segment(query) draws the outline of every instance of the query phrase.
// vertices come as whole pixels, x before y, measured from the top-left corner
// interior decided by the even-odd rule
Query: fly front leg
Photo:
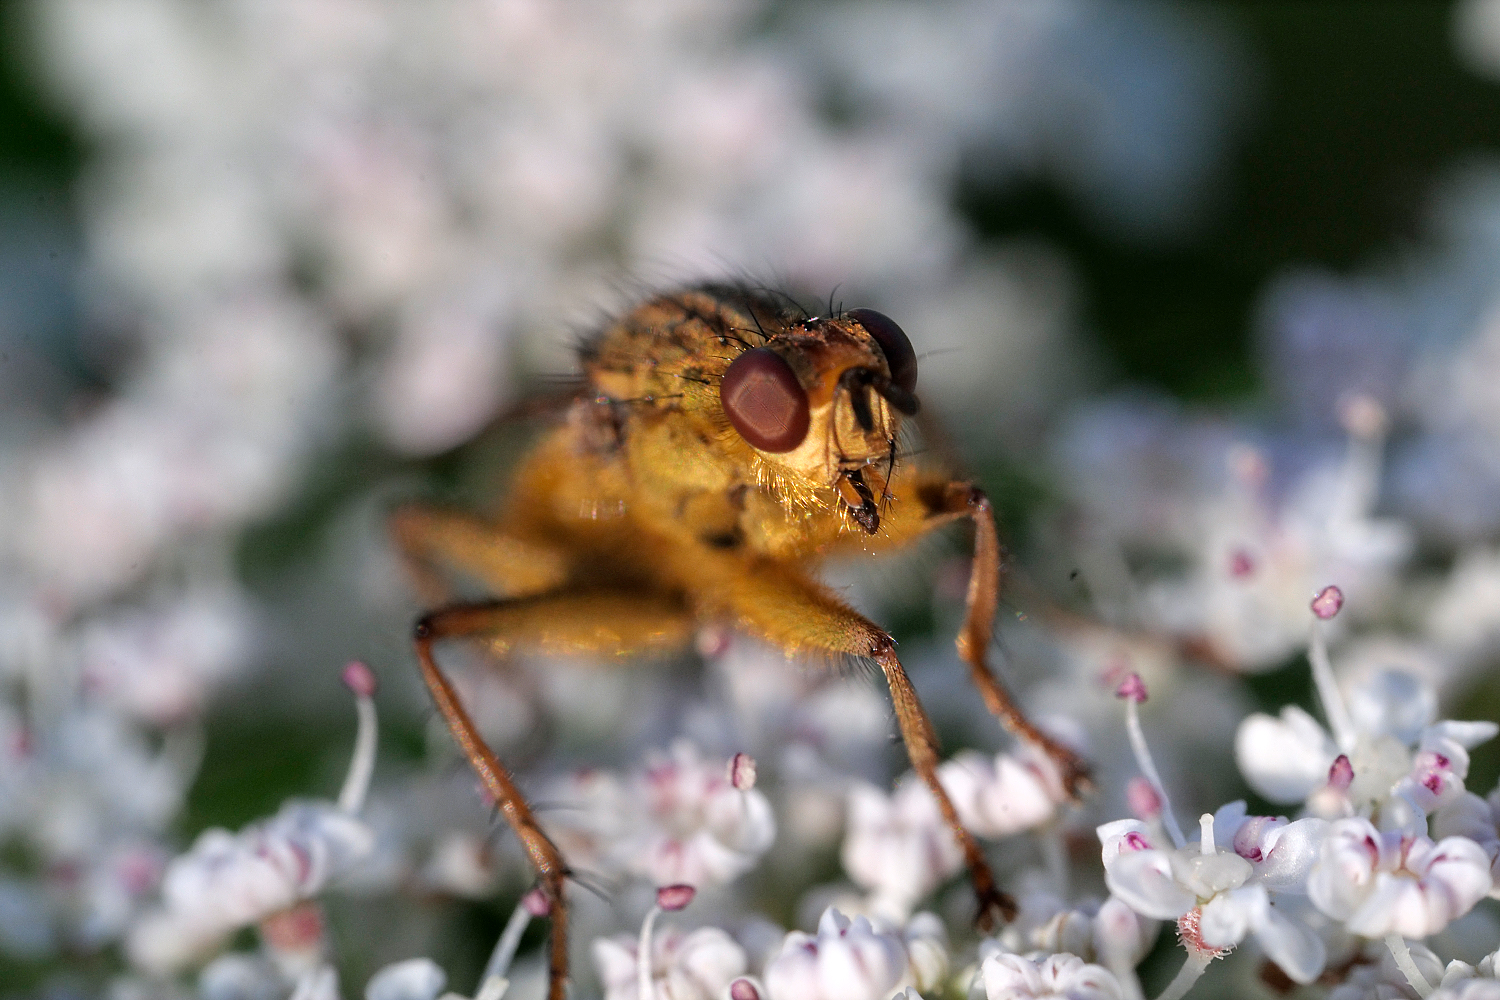
[[[1090,788],[1088,765],[1078,754],[1038,729],[1022,711],[988,665],[987,654],[993,635],[993,622],[998,606],[1003,560],[991,503],[983,491],[967,481],[952,481],[916,466],[899,469],[887,487],[889,503],[877,534],[869,537],[849,535],[844,547],[859,546],[867,550],[887,550],[901,547],[941,527],[965,519],[973,521],[975,533],[974,552],[967,592],[965,619],[955,645],[962,660],[968,665],[973,683],[979,690],[988,710],[1015,736],[1039,748],[1052,760],[1068,793],[1077,799]]]
[[[1076,799],[1091,788],[1089,765],[1076,753],[1037,728],[1026,716],[987,664],[987,652],[993,637],[993,624],[998,605],[1003,560],[991,503],[982,490],[967,482],[953,482],[929,485],[917,492],[930,517],[949,520],[967,516],[973,521],[975,532],[974,552],[967,592],[965,620],[955,643],[960,657],[969,666],[972,679],[987,707],[1011,733],[1043,750],[1056,766],[1065,789]]]
[[[549,1000],[565,1000],[568,973],[567,908],[563,886],[569,873],[564,858],[544,831],[505,767],[483,740],[452,685],[436,662],[433,645],[447,639],[483,640],[499,653],[522,647],[554,652],[621,654],[685,644],[691,633],[691,621],[679,603],[663,597],[605,592],[567,592],[536,597],[453,606],[425,615],[415,626],[413,638],[422,676],[450,733],[526,850],[550,904]]]
[[[933,794],[945,823],[958,841],[968,867],[979,905],[976,924],[988,931],[999,921],[1008,922],[1017,915],[1014,900],[999,888],[978,841],[961,823],[953,803],[937,777],[941,749],[931,723],[895,651],[895,643],[887,633],[846,606],[812,581],[779,567],[765,566],[748,570],[733,579],[721,579],[701,595],[708,611],[731,614],[740,627],[787,650],[870,658],[880,666],[889,688],[900,732],[915,771]]]

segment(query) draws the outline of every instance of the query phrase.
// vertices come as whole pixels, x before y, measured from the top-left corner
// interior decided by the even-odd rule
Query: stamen
[[[1353,751],[1356,740],[1356,733],[1334,676],[1327,650],[1321,622],[1333,617],[1342,606],[1343,596],[1338,587],[1330,586],[1319,593],[1312,602],[1312,611],[1318,619],[1313,625],[1309,656],[1314,681],[1337,746],[1346,754]]]
[[[1354,774],[1351,763],[1347,755],[1341,753],[1334,761],[1329,770],[1328,781],[1329,787],[1340,792],[1347,792],[1352,784]]]
[[[1367,516],[1375,504],[1378,495],[1384,445],[1388,419],[1385,409],[1378,401],[1369,396],[1357,395],[1341,401],[1339,408],[1340,420],[1349,435],[1348,449],[1338,482],[1335,510],[1343,517],[1357,519]]]
[[[509,986],[509,980],[506,976],[522,937],[532,918],[545,914],[545,896],[541,894],[539,889],[533,889],[524,895],[513,911],[486,965],[475,1000],[502,1000]],[[542,911],[538,913],[537,897],[541,899]]]
[[[665,911],[677,911],[686,907],[692,900],[696,892],[693,886],[681,884],[658,888],[656,903],[647,914],[642,925],[638,942],[637,962],[638,1000],[656,1000],[652,970],[652,932],[656,916]]]
[[[729,764],[728,771],[730,783],[736,789],[742,791],[751,790],[755,785],[757,774],[756,760],[748,754],[741,752],[734,755]]]
[[[1207,856],[1215,855],[1217,851],[1214,836],[1214,818],[1212,814],[1205,813],[1200,816],[1200,850],[1202,855]]]
[[[1161,803],[1161,815],[1165,826],[1176,847],[1180,848],[1185,845],[1185,840],[1171,807],[1168,797],[1145,740],[1138,713],[1138,703],[1147,700],[1147,692],[1144,682],[1138,673],[1131,673],[1120,685],[1115,694],[1126,701],[1128,735],[1139,768],[1151,785]]]
[[[373,773],[377,748],[378,722],[373,697],[377,686],[374,672],[362,662],[354,661],[344,667],[342,678],[345,685],[355,694],[358,725],[354,749],[349,769],[338,799],[338,807],[346,813],[357,814],[362,807]]]

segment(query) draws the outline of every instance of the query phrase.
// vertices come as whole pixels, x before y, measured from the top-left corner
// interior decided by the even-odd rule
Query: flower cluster
[[[1014,921],[979,936],[960,846],[932,793],[892,745],[897,728],[880,689],[706,627],[693,664],[637,671],[445,648],[461,696],[567,861],[573,990],[608,1000],[1172,999],[1268,991],[1341,1000],[1500,998],[1500,819],[1493,667],[1500,648],[1500,170],[1473,162],[1437,187],[1423,237],[1363,272],[1281,274],[1263,291],[1256,317],[1269,418],[1182,407],[1137,393],[1100,398],[1078,360],[1078,295],[1066,255],[1035,243],[979,240],[957,192],[1027,177],[1117,241],[1171,241],[1204,207],[1238,100],[1234,46],[1185,9],[1089,0],[1052,4],[699,0],[583,5],[562,0],[55,0],[28,8],[41,81],[90,150],[78,196],[77,342],[40,348],[12,334],[0,291],[0,975],[39,995],[220,1000],[450,1000],[540,996],[548,958],[534,924],[557,918],[526,853],[480,793],[398,658],[415,595],[380,526],[393,501],[425,489],[487,490],[491,438],[454,455],[542,373],[566,368],[564,328],[619,300],[620,273],[661,283],[768,270],[887,309],[922,337],[922,406],[946,413],[978,469],[1007,468],[1018,453],[1055,489],[1035,504],[999,629],[1003,672],[1043,727],[1092,762],[1093,792],[1076,802],[1042,748],[1006,738],[966,682],[949,641],[968,567],[957,560],[850,584],[850,600],[877,620],[933,621],[932,642],[899,628],[900,652],[946,745],[937,779],[1017,906]],[[318,799],[346,743],[347,699],[323,668],[356,647],[381,658],[388,740],[377,738],[373,673],[357,662],[343,672],[360,720],[343,789]],[[1458,4],[1459,54],[1477,73],[1500,74],[1500,0]]]

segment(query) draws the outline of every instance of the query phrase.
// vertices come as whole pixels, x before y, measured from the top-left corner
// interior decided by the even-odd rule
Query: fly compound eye
[[[732,362],[721,380],[720,393],[723,409],[733,426],[747,442],[759,450],[775,453],[788,452],[798,447],[806,436],[809,424],[809,401],[790,365],[778,354],[768,348],[757,348],[745,352]]]
[[[906,334],[893,320],[881,313],[871,309],[859,308],[848,311],[845,315],[857,321],[878,344],[888,364],[892,383],[909,393],[915,393],[917,378],[917,359],[913,348]]]

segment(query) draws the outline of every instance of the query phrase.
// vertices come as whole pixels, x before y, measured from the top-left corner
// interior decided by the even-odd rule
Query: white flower
[[[1436,701],[1430,688],[1403,671],[1378,670],[1347,692],[1351,730],[1343,747],[1305,711],[1292,705],[1282,709],[1279,720],[1258,712],[1244,719],[1236,735],[1235,752],[1239,766],[1252,788],[1275,803],[1306,802],[1312,812],[1330,819],[1356,815],[1369,815],[1384,829],[1402,828],[1425,833],[1425,818],[1430,811],[1462,794],[1469,764],[1468,749],[1493,737],[1500,728],[1493,722],[1432,721]],[[1337,781],[1333,772],[1342,752],[1352,773]]]
[[[1366,819],[1354,818],[1333,822],[1323,842],[1319,856],[1308,877],[1308,895],[1319,910],[1343,923],[1350,933],[1375,939],[1394,934],[1419,940],[1439,931],[1464,914],[1489,892],[1492,885],[1489,858],[1475,842],[1462,837],[1450,837],[1435,843],[1428,837],[1378,829]]]
[[[1410,985],[1404,973],[1398,968],[1390,951],[1382,947],[1377,955],[1356,956],[1357,960],[1348,971],[1343,982],[1328,993],[1328,1000],[1416,1000],[1417,994]],[[1433,952],[1420,944],[1411,944],[1409,948],[1410,957],[1417,968],[1430,984],[1438,982],[1443,974],[1442,964]]]
[[[702,927],[687,933],[671,926],[652,935],[651,972],[655,997],[661,1000],[717,1000],[732,980],[746,972],[748,963],[744,949],[722,930],[715,927]],[[596,938],[590,948],[604,988],[605,1000],[639,1000],[637,969],[638,941],[632,935]]]
[[[1266,496],[1269,471],[1264,456],[1244,444],[1230,448],[1222,459],[1231,483],[1223,496],[1204,501],[1197,513],[1196,535],[1190,543],[1199,562],[1189,577],[1158,586],[1152,593],[1153,603],[1167,627],[1200,640],[1223,662],[1243,670],[1265,670],[1282,661],[1304,641],[1307,596],[1334,579],[1363,608],[1374,607],[1391,591],[1394,573],[1413,545],[1411,530],[1402,522],[1370,516],[1376,501],[1385,416],[1375,401],[1359,398],[1344,416],[1351,438],[1343,461],[1315,466],[1292,487],[1285,501],[1274,506]]]
[[[640,810],[633,829],[627,833],[617,849],[628,867],[659,885],[682,884],[702,887],[726,882],[749,870],[775,839],[775,823],[769,801],[755,788],[737,788],[730,782],[729,761],[704,759],[690,742],[678,739],[667,756],[653,755],[632,781],[633,798]]]
[[[1215,817],[1202,817],[1200,841],[1172,851],[1153,845],[1148,825],[1137,820],[1119,820],[1099,826],[1106,882],[1113,893],[1137,912],[1155,919],[1176,919],[1189,947],[1215,952],[1229,950],[1252,933],[1272,960],[1296,982],[1309,983],[1322,971],[1326,955],[1322,942],[1311,929],[1281,913],[1272,903],[1271,892],[1300,893],[1328,824],[1316,818],[1293,822],[1265,817],[1246,818],[1243,801],[1224,806]]]
[[[1491,875],[1496,884],[1491,889],[1491,896],[1500,896],[1500,787],[1496,787],[1485,800],[1470,791],[1443,805],[1433,817],[1431,834],[1435,839],[1459,836],[1472,840],[1490,857]]]
[[[231,587],[221,583],[199,589],[175,604],[144,609],[92,624],[85,631],[81,653],[84,682],[136,718],[164,727],[197,715],[216,684],[239,669],[247,657],[249,624],[245,598]]]
[[[949,969],[948,941],[946,929],[940,920],[932,913],[924,912],[913,916],[904,929],[903,935],[908,957],[908,977],[916,990],[925,992],[940,991]]]
[[[1445,1000],[1500,1000],[1500,983],[1495,974],[1500,953],[1493,953],[1484,957],[1476,967],[1459,960],[1452,960],[1443,971],[1439,989],[1429,996]]]
[[[1157,940],[1159,925],[1156,920],[1143,917],[1122,900],[1112,897],[1101,903],[1095,900],[1085,900],[1069,906],[1056,896],[1046,892],[1027,892],[1020,895],[1017,919],[1002,931],[997,941],[1003,950],[1015,953],[1066,953],[1116,969],[1120,966],[1133,969],[1145,956]],[[981,958],[985,953],[986,943],[981,943]]]
[[[385,966],[367,982],[365,994],[366,1000],[436,1000],[446,984],[447,978],[443,970],[430,959],[424,957],[410,959]]]
[[[1070,799],[1050,758],[1029,744],[1022,743],[1015,755],[1002,753],[990,758],[973,751],[961,752],[938,768],[939,779],[952,801],[965,828],[982,837],[997,838],[1039,826],[1051,820]]]
[[[730,769],[734,759],[705,759],[689,740],[678,739],[667,754],[651,753],[640,770],[625,778],[597,770],[571,776],[552,796],[578,806],[546,818],[549,832],[572,864],[641,875],[659,886],[685,884],[700,888],[726,883],[752,868],[776,837],[776,822],[768,799],[750,783],[741,789],[732,783]]]
[[[903,919],[919,901],[959,869],[962,862],[962,853],[941,815],[930,791],[912,774],[898,782],[890,796],[871,785],[858,782],[849,791],[846,836],[840,853],[843,866],[855,883],[875,894],[875,907]]]
[[[1474,979],[1467,979],[1443,986],[1428,995],[1427,1000],[1500,1000],[1500,983],[1494,980]]]
[[[290,802],[268,822],[247,828],[237,835],[221,829],[205,830],[187,853],[170,863],[163,880],[164,909],[146,916],[133,928],[126,946],[134,962],[152,971],[169,971],[239,927],[250,925],[315,895],[374,849],[374,834],[362,821],[328,804],[317,802]]]
[[[831,906],[821,917],[816,936],[793,930],[784,940],[779,951],[766,966],[764,980],[770,1000],[885,1000],[908,969],[907,950],[898,934],[877,930],[864,916],[850,920]]]
[[[1123,1000],[1127,995],[1111,972],[1098,965],[1087,964],[1079,957],[1069,954],[1051,955],[1039,962],[1016,954],[996,953],[985,959],[979,971],[979,978],[983,985],[985,1000]]]

